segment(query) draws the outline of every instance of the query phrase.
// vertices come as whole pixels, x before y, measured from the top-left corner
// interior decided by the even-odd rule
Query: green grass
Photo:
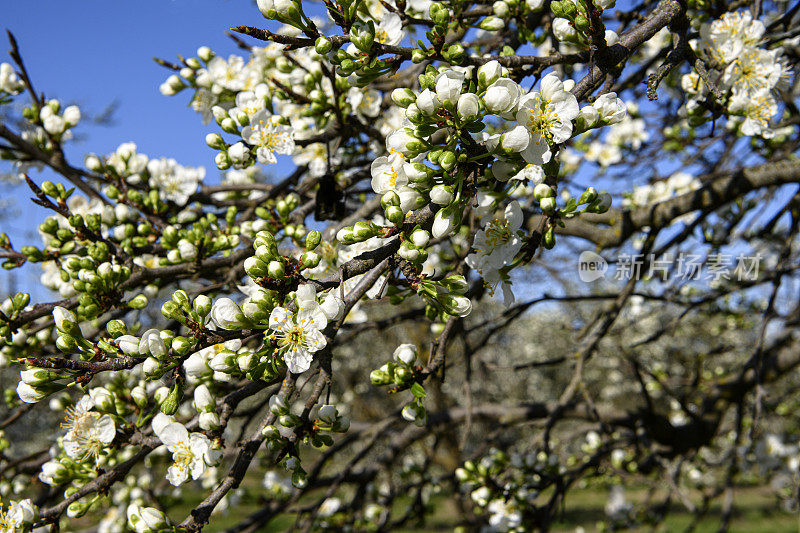
[[[773,492],[767,487],[749,487],[735,489],[735,511],[731,521],[729,531],[745,533],[767,533],[798,532],[800,525],[800,516],[782,510]],[[554,525],[553,531],[574,531],[577,526],[581,526],[588,532],[597,531],[596,522],[603,520],[607,492],[599,488],[573,490],[569,493],[566,502],[565,509],[560,522]],[[680,502],[674,501],[666,518],[655,531],[664,532],[683,531],[693,521],[693,515],[689,514]],[[718,531],[721,521],[721,507],[722,499],[717,499],[710,507],[709,513],[697,524],[695,531],[702,533]],[[641,502],[647,494],[643,491],[628,490],[626,496],[629,502]],[[691,494],[691,500],[697,505],[702,501],[698,494]],[[650,526],[643,526],[637,529],[645,532],[651,530]]]
[[[770,487],[746,487],[735,489],[735,512],[732,518],[729,531],[736,533],[769,533],[796,532],[800,530],[800,515],[784,512]],[[587,533],[598,531],[597,524],[605,519],[604,508],[608,494],[608,490],[598,487],[575,489],[569,492],[562,511],[552,525],[552,532],[574,532],[580,525]],[[417,527],[412,523],[401,529],[395,529],[397,533],[420,531],[425,532],[452,531],[463,517],[453,499],[445,497],[436,497],[433,503],[435,511],[425,519],[425,527]],[[217,533],[230,528],[260,508],[259,502],[247,498],[228,511],[212,516],[210,523],[204,528],[204,532]],[[674,501],[667,517],[654,531],[661,532],[682,532],[694,519],[679,502]],[[700,521],[695,530],[700,533],[718,532],[721,521],[721,498],[712,504],[706,516]],[[170,509],[170,519],[180,522],[200,500],[201,493],[186,490],[186,500]],[[264,532],[279,532],[291,530],[296,515],[284,514],[276,517],[260,530]],[[634,503],[643,501],[646,496],[645,489],[629,489],[625,494],[628,501]],[[245,478],[245,484],[257,494],[260,483]],[[404,511],[404,502],[396,502],[395,517]],[[701,501],[699,493],[693,493],[689,495],[696,505]],[[642,526],[629,531],[652,531],[651,526]],[[87,518],[79,522],[94,523],[95,518]]]

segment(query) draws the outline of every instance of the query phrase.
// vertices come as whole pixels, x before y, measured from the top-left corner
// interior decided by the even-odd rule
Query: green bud
[[[328,38],[324,36],[319,36],[315,42],[315,49],[317,53],[321,55],[325,55],[329,53],[332,49],[332,42]]]
[[[379,228],[371,222],[363,221],[357,221],[353,228],[353,232],[354,238],[361,241],[366,240],[376,235]]]
[[[375,369],[370,374],[370,380],[373,385],[378,386],[386,385],[392,382],[392,380],[387,372],[382,369]]]
[[[59,193],[57,188],[51,181],[46,181],[42,183],[40,189],[47,195],[53,197],[58,197]]]
[[[555,245],[556,241],[555,238],[554,227],[550,227],[544,236],[542,242],[543,246],[547,249],[552,249]]]
[[[588,204],[593,202],[597,198],[598,194],[594,187],[590,187],[582,193],[579,199],[578,204]]]
[[[583,14],[579,14],[575,16],[575,22],[574,20],[575,27],[579,32],[584,33],[588,32],[590,28],[590,23],[587,17]]]
[[[171,348],[176,351],[179,355],[183,356],[188,354],[194,344],[192,340],[182,336],[177,336],[172,340]]]
[[[301,256],[300,260],[304,268],[316,268],[319,264],[321,260],[321,256],[317,253],[313,251],[305,251]]]
[[[612,198],[610,194],[606,192],[599,194],[597,198],[585,210],[592,213],[601,214],[607,212],[610,208],[612,204]]]
[[[311,230],[307,235],[305,241],[305,249],[309,251],[313,250],[320,244],[322,236],[320,232],[316,230]]]
[[[276,261],[271,261],[268,265],[268,273],[269,277],[276,279],[283,279],[285,276],[285,267],[282,262]]]
[[[412,90],[407,88],[397,88],[391,93],[391,97],[394,103],[400,107],[406,108],[410,105],[416,101],[416,96]]]
[[[544,198],[551,198],[555,197],[555,191],[548,184],[540,183],[534,187],[533,196],[538,202]]]
[[[403,223],[405,219],[405,215],[402,210],[399,206],[391,205],[385,208],[384,214],[387,220],[393,224],[399,226]]]
[[[193,309],[196,313],[202,317],[206,316],[210,313],[212,305],[211,299],[207,296],[201,294],[196,297],[193,303]]]
[[[144,308],[148,305],[148,301],[147,297],[143,294],[139,294],[128,302],[128,306],[133,309],[140,310]]]
[[[429,10],[429,14],[431,19],[436,26],[444,27],[444,26],[448,25],[450,18],[449,10],[446,7],[439,3],[431,3]]]
[[[173,385],[168,394],[160,404],[159,407],[162,413],[166,415],[173,415],[177,410],[179,403],[183,396],[183,389],[177,383]]]
[[[385,209],[390,206],[398,206],[401,204],[401,200],[398,194],[394,191],[389,191],[384,194],[381,198],[381,206]]]
[[[128,332],[124,322],[118,319],[114,319],[109,321],[106,326],[108,333],[114,338],[124,335]]]
[[[452,170],[455,166],[457,161],[456,155],[451,151],[444,151],[439,159],[439,164],[444,170],[448,171]]]
[[[557,207],[555,199],[556,198],[550,197],[540,199],[539,204],[541,209],[545,214],[552,215],[555,213]]]

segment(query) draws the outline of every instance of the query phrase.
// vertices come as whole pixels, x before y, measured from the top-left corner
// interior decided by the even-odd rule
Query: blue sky
[[[113,101],[118,103],[112,125],[99,127],[84,119],[75,131],[81,140],[65,145],[66,156],[74,165],[80,165],[86,152],[110,153],[122,142],[134,141],[141,152],[153,157],[172,156],[182,164],[207,167],[207,181],[217,181],[218,172],[213,163],[214,151],[204,145],[204,136],[213,128],[202,124],[200,116],[188,107],[189,92],[166,98],[157,89],[170,73],[154,62],[153,56],[175,62],[177,54],[192,57],[199,46],[206,45],[221,54],[243,53],[226,34],[230,27],[238,25],[264,26],[267,22],[261,15],[252,0],[154,0],[120,1],[82,0],[75,2],[39,0],[35,2],[4,2],[1,28],[11,30],[16,37],[24,60],[38,91],[65,104],[78,103],[85,116],[101,114]],[[11,236],[16,247],[26,244],[41,244],[35,229],[48,213],[27,200],[28,188],[0,186],[4,199],[13,201],[14,205],[0,222],[0,229]],[[9,62],[8,45],[4,33],[0,38],[0,61]],[[54,178],[52,173],[31,173],[36,182]],[[11,170],[7,164],[0,162],[0,171]],[[6,280],[0,284],[0,291],[6,288]],[[27,104],[26,96],[18,99]]]
[[[119,102],[113,127],[98,128],[82,126],[78,131],[89,136],[86,142],[72,147],[72,154],[82,154],[88,150],[106,154],[125,141],[135,141],[142,152],[152,156],[171,156],[183,164],[211,166],[214,152],[204,146],[203,139],[208,130],[202,125],[197,114],[187,107],[188,93],[166,98],[158,92],[158,86],[169,73],[153,61],[154,55],[175,62],[176,54],[192,57],[199,46],[206,45],[225,55],[236,52],[236,45],[225,35],[229,27],[237,25],[264,25],[265,21],[251,0],[153,0],[119,1],[82,0],[78,2],[38,0],[34,2],[8,2],[3,9],[5,26],[15,34],[28,67],[39,90],[64,102],[75,102],[88,113],[99,113],[115,100]]]

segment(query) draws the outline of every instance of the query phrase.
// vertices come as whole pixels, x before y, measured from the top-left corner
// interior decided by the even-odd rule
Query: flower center
[[[292,347],[298,347],[303,345],[304,341],[304,329],[300,326],[296,326],[288,331],[285,336],[284,343]]]
[[[506,243],[511,239],[512,234],[509,222],[506,218],[502,219],[494,218],[489,224],[486,230],[486,234],[487,238],[486,241],[490,246],[495,247]]]
[[[398,172],[393,168],[395,167],[390,167],[390,170],[388,171],[389,177],[389,182],[391,187],[395,187],[397,182],[398,176]]]
[[[288,142],[288,134],[284,132],[277,132],[272,130],[272,124],[265,124],[265,120],[260,120],[258,125],[253,127],[254,133],[252,139],[255,144],[261,147],[274,151],[275,149]]]
[[[764,126],[768,125],[773,113],[772,112],[768,98],[761,96],[757,96],[752,98],[746,112],[746,116],[759,123]]]
[[[10,508],[5,511],[0,505],[0,532],[4,533],[14,531],[16,527],[16,523],[9,516],[10,512]]]
[[[181,470],[185,470],[193,460],[194,456],[189,446],[183,440],[174,446],[173,457],[176,466]]]
[[[550,128],[553,124],[560,122],[559,114],[551,112],[548,102],[544,100],[540,94],[536,96],[536,101],[534,105],[530,110],[529,121],[528,127],[531,132],[538,135],[546,141],[551,142],[553,137]],[[537,144],[541,141],[537,138]]]

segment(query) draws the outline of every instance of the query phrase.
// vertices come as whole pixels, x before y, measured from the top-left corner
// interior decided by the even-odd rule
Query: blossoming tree
[[[798,87],[793,74],[799,55],[798,6],[782,1],[645,0],[615,7],[613,0],[496,1],[258,0],[251,24],[233,28],[244,54],[221,57],[205,46],[176,63],[158,60],[170,72],[161,93],[189,100],[206,124],[209,166],[222,172],[218,184],[207,170],[139,152],[133,142],[71,162],[62,149],[79,127],[81,111],[42,94],[11,35],[11,62],[0,64],[0,154],[49,215],[38,225],[41,243],[2,233],[0,257],[5,270],[40,268],[43,290],[11,294],[0,306],[1,364],[20,375],[6,392],[0,451],[1,532],[96,528],[102,531],[198,531],[210,523],[231,531],[255,531],[281,515],[292,515],[302,530],[389,530],[416,525],[445,505],[460,509],[449,525],[501,531],[548,529],[576,486],[592,483],[651,488],[643,502],[631,506],[615,488],[606,510],[612,527],[661,522],[673,504],[701,517],[720,499],[723,530],[734,517],[737,484],[798,477],[797,396],[790,386],[800,360],[798,277]],[[51,421],[51,409],[63,422],[26,441],[25,420]],[[294,169],[267,179],[264,172],[283,159]],[[38,173],[45,168],[59,179],[45,180]],[[780,489],[791,502],[791,481]]]

